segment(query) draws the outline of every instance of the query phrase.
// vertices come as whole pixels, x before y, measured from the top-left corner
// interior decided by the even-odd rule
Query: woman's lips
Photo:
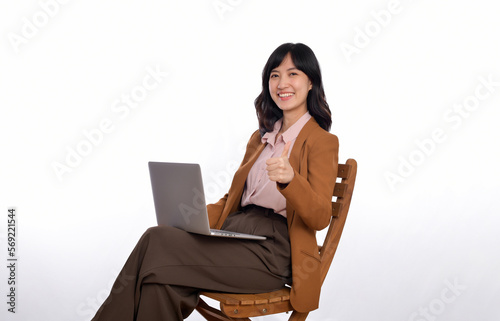
[[[280,100],[285,101],[290,100],[294,95],[294,93],[279,93],[278,95],[280,99]]]

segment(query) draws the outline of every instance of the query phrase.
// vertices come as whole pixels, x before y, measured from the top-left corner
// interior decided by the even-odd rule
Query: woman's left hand
[[[280,157],[270,158],[266,161],[266,165],[267,165],[266,169],[268,172],[269,179],[278,183],[285,184],[290,183],[294,176],[294,171],[292,167],[289,162],[288,153],[290,148],[291,142],[287,142],[285,146],[281,156]]]

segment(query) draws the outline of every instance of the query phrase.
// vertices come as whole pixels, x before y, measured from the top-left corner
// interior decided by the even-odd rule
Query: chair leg
[[[197,306],[196,309],[207,321],[251,321],[250,319],[246,318],[242,318],[234,319],[236,318],[231,318],[225,315],[220,311],[212,307],[200,298]]]
[[[305,321],[308,315],[308,313],[300,313],[296,311],[294,311],[288,320],[289,321]]]
[[[225,316],[222,312],[210,306],[204,301],[200,298],[197,306],[196,309],[207,321],[233,321],[229,317]]]

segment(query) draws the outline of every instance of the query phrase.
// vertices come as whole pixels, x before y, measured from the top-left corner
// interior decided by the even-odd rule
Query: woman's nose
[[[278,89],[282,89],[288,87],[288,81],[285,77],[281,77],[283,78],[280,78],[278,85]]]

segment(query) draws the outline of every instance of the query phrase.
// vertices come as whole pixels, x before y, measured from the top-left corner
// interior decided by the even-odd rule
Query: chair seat
[[[291,311],[293,309],[290,303],[290,289],[286,287],[279,290],[271,292],[258,294],[240,294],[230,293],[208,292],[201,292],[201,295],[211,298],[220,302],[221,306],[221,310],[226,315],[233,318],[243,318],[251,316],[267,315],[271,314]]]

